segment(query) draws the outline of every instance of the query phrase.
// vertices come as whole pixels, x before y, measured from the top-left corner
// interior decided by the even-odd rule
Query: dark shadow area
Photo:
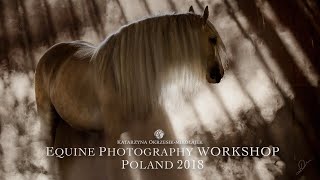
[[[1,0],[0,3],[0,40],[0,67],[3,68],[7,69],[11,69],[10,62],[8,55],[9,49],[10,49],[10,45],[8,39],[8,35],[7,30],[8,32],[5,22],[6,22],[5,15],[5,9],[4,4]]]
[[[41,47],[46,44],[47,48],[55,43],[58,35],[57,31],[62,32],[67,28],[70,27],[72,32],[71,34],[74,39],[78,39],[80,30],[79,21],[75,15],[72,7],[69,8],[71,18],[62,17],[65,19],[72,19],[72,23],[67,23],[67,26],[56,26],[55,23],[58,19],[55,14],[55,20],[53,17],[52,12],[52,8],[46,0],[40,0],[42,1],[32,3],[28,1],[15,0],[13,1],[1,2],[1,41],[1,56],[4,56],[1,59],[8,62],[3,63],[10,70],[27,71],[35,69],[35,65],[37,61],[35,58],[34,53],[35,48]],[[23,54],[23,62],[18,58],[12,59],[8,53],[14,49],[21,49]],[[31,15],[27,13],[31,11],[26,9],[27,8],[35,8]],[[72,2],[70,2],[68,6],[72,6]],[[61,12],[61,9],[57,9],[58,12]],[[31,22],[36,24],[30,24]],[[15,54],[14,50],[12,53]]]
[[[286,1],[268,0],[274,12],[281,22],[284,25],[289,28],[295,37],[299,44],[318,73],[320,73],[320,63],[319,59],[320,45],[319,47],[320,41],[320,29],[316,29],[319,27],[319,19],[313,19],[316,21],[312,21],[312,19],[308,18],[306,10],[308,9],[309,11],[314,12],[313,15],[315,18],[319,18],[319,14],[320,10],[319,7],[314,6],[314,11],[306,1]],[[240,4],[244,2],[239,1]]]
[[[89,1],[85,0],[84,3],[88,10],[88,14],[90,18],[91,24],[93,26],[94,30],[98,36],[99,37],[102,41],[105,36],[103,25],[102,17],[103,15],[100,11],[97,3],[96,0]]]
[[[4,164],[1,160],[0,165],[0,178],[3,179],[5,178],[3,174],[4,168]],[[4,157],[4,152],[2,151],[4,151],[1,145],[0,148],[0,159],[3,159]],[[2,126],[3,126],[1,122],[0,123],[0,135],[2,132]]]
[[[46,46],[49,48],[51,44],[53,44],[54,39],[51,37],[56,35],[54,28],[51,23],[52,23],[51,11],[48,6],[48,3],[44,0],[41,0],[37,1],[32,1],[24,2],[26,10],[27,13],[25,18],[28,19],[30,31],[30,36],[32,40],[32,47],[34,52],[36,47],[40,45],[41,46]]]
[[[26,9],[24,2],[25,1],[17,0],[16,2],[18,15],[18,22],[20,29],[19,37],[22,49],[23,49],[24,56],[26,57],[24,64],[26,64],[26,68],[29,69],[35,70],[35,59],[33,55],[33,52],[32,45],[33,47],[31,34],[30,30],[30,26]]]
[[[69,25],[70,31],[70,35],[73,40],[76,40],[80,38],[80,32],[81,22],[76,14],[72,0],[67,0],[67,9],[70,19],[69,18],[70,27]]]
[[[264,40],[270,49],[273,57],[277,60],[284,72],[294,91],[296,98],[294,101],[290,100],[277,84],[275,84],[278,90],[282,95],[285,100],[285,107],[279,110],[275,120],[271,125],[261,124],[258,129],[253,127],[248,127],[251,129],[257,129],[257,132],[261,132],[261,134],[257,136],[267,141],[266,146],[268,143],[280,146],[285,152],[281,153],[281,158],[283,158],[285,162],[289,164],[287,175],[292,178],[296,178],[295,173],[297,169],[297,156],[302,157],[309,157],[316,160],[314,170],[319,166],[319,145],[317,141],[318,134],[314,133],[319,131],[319,124],[316,119],[319,119],[319,113],[317,112],[317,108],[309,108],[312,107],[319,107],[319,90],[311,86],[298,67],[294,63],[293,58],[287,50],[286,52],[286,47],[276,33],[270,22],[265,22],[260,11],[256,6],[255,2],[238,1],[238,5],[245,15],[253,25],[254,29],[252,31]],[[249,40],[254,47],[259,58],[263,66],[267,69],[269,78],[273,76],[270,73],[271,71],[266,64],[266,61],[263,57],[261,52],[258,47],[245,30],[234,14],[232,7],[228,1],[224,1],[229,14],[238,26],[238,27],[246,39]],[[254,102],[249,93],[244,90],[242,80],[236,77],[239,85],[250,100],[254,103]],[[285,138],[291,134],[299,140],[287,142]],[[287,154],[294,148],[299,155],[295,155],[295,159],[293,158],[293,154]],[[308,171],[310,177],[319,177],[314,171]],[[257,107],[252,114],[259,115],[259,110]],[[196,0],[197,5],[203,10],[203,5],[198,1]],[[244,115],[244,119],[249,120],[253,118],[244,114]],[[309,145],[301,147],[299,143],[306,143]],[[284,127],[291,125],[292,129],[284,129]],[[290,9],[283,5],[284,10],[291,11]],[[314,51],[313,57],[317,56],[316,51]],[[294,23],[299,23],[300,21],[293,20],[296,22]],[[288,20],[289,15],[285,16]],[[215,10],[215,7],[210,8]],[[276,130],[272,128],[277,127]],[[264,122],[262,117],[262,122]]]
[[[42,0],[40,1],[42,9],[43,10],[42,13],[43,18],[46,25],[47,39],[47,46],[51,46],[55,43],[57,36],[57,31],[55,26],[54,25],[52,15],[52,11],[47,1],[48,0]]]
[[[319,132],[319,121],[318,123],[319,116],[318,109],[314,107],[319,107],[319,90],[311,86],[293,61],[293,58],[287,50],[285,46],[275,31],[271,23],[266,20],[262,21],[262,14],[254,2],[240,1],[237,2],[240,9],[248,19],[254,29],[253,31],[258,33],[258,35],[266,44],[282,70],[290,84],[295,94],[295,100],[292,102],[284,96],[287,106],[292,106],[293,120],[298,126],[301,126],[303,134],[307,137],[302,141],[307,141],[313,153],[306,155],[309,157],[315,159],[315,166],[319,166],[319,144],[317,140],[319,136],[316,132]],[[224,3],[229,7],[229,11],[233,11],[227,1]],[[314,171],[310,176],[320,176],[314,174]],[[239,22],[236,22],[241,30],[241,27]],[[250,39],[250,35],[245,35],[245,37]],[[299,149],[299,144],[293,145]],[[243,29],[242,33],[247,34]],[[283,9],[287,9],[284,5]]]
[[[124,20],[125,24],[129,22],[126,16],[125,15],[124,10],[120,2],[118,1],[120,0],[116,0],[117,3],[120,8],[122,19]]]
[[[70,180],[76,179],[83,180],[91,179],[102,180],[107,179],[109,171],[106,167],[106,157],[100,157],[97,155],[92,157],[85,156],[81,157],[67,157],[62,159],[54,158],[58,161],[59,169],[59,175],[61,179]],[[77,130],[68,125],[64,120],[60,120],[57,129],[55,147],[80,148],[95,148],[97,152],[100,147],[104,147],[105,143],[104,132],[86,132]]]

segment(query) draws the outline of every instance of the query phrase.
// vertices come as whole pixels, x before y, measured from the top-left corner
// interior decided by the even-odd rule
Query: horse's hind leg
[[[51,104],[46,102],[41,102],[43,103],[37,103],[37,107],[38,115],[40,119],[40,140],[42,140],[44,142],[46,146],[54,146],[56,133],[57,123],[58,125],[57,119],[58,119],[55,111]]]
[[[43,89],[41,85],[37,79],[35,84],[36,88],[36,92],[35,90],[37,109],[38,115],[40,123],[40,127],[39,140],[44,143],[45,149],[42,150],[42,152],[46,153],[46,148],[50,146],[54,146],[55,139],[55,135],[57,123],[57,119],[55,117],[55,111],[48,96],[47,97],[46,92],[44,88]],[[54,158],[56,157],[49,157],[47,158],[48,162],[48,166],[44,168],[46,169],[48,175],[52,177],[52,179],[61,179],[59,178],[57,162]],[[48,154],[44,154],[45,157]]]
[[[36,79],[35,90],[37,109],[38,115],[40,119],[40,135],[39,133],[40,140],[44,142],[46,147],[47,146],[54,146],[55,139],[55,135],[57,124],[56,112],[53,106],[49,97],[46,92],[46,89],[42,87],[41,83]]]

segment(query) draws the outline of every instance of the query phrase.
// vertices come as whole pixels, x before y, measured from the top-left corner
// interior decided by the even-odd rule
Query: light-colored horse
[[[177,85],[180,93],[195,91],[199,82],[219,83],[224,73],[219,54],[220,50],[224,50],[224,46],[220,37],[212,24],[208,19],[208,7],[206,7],[202,15],[195,14],[191,6],[189,13],[164,15],[144,19],[122,27],[119,31],[110,36],[97,46],[81,41],[62,43],[53,46],[44,54],[37,65],[35,77],[35,88],[37,109],[42,121],[41,131],[49,136],[42,135],[48,141],[48,145],[52,144],[55,137],[55,127],[57,119],[62,119],[76,129],[99,131],[104,131],[111,139],[119,138],[120,134],[128,129],[130,125],[136,121],[145,119],[147,114],[159,105],[161,95],[169,86]]]

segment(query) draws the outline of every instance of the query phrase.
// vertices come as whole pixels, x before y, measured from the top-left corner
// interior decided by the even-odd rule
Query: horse
[[[209,11],[207,6],[201,15],[195,13],[191,5],[188,13],[165,14],[146,18],[121,27],[118,31],[109,36],[97,46],[84,41],[65,42],[57,44],[48,49],[40,59],[37,65],[35,75],[35,90],[37,111],[41,119],[41,136],[48,146],[54,144],[57,124],[57,119],[61,119],[74,128],[86,131],[103,131],[113,141],[118,138],[122,133],[127,131],[134,122],[146,119],[146,115],[161,104],[161,96],[170,86],[177,85],[180,93],[194,92],[197,88],[199,83],[219,83],[224,75],[224,69],[219,55],[226,50],[221,38],[212,23],[208,19]]]

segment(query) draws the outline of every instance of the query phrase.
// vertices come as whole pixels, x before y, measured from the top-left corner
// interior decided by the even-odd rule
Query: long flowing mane
[[[171,86],[176,86],[181,93],[185,90],[195,90],[199,82],[203,81],[205,66],[205,62],[201,61],[201,44],[200,35],[201,25],[200,16],[191,13],[185,14],[175,14],[152,17],[126,25],[103,41],[96,49],[92,61],[96,69],[98,82],[103,84],[106,80],[106,71],[112,71],[114,77],[116,89],[121,96],[126,113],[144,114],[159,102],[159,98],[164,91]],[[218,38],[218,43],[217,47],[223,46],[222,42]]]

